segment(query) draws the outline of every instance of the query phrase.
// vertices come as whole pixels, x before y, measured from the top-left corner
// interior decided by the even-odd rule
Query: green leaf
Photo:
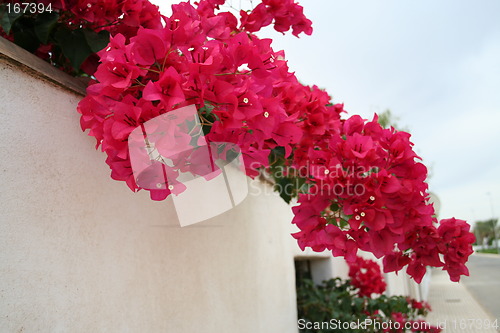
[[[36,51],[40,44],[33,31],[25,30],[27,31],[18,31],[14,32],[14,43],[21,47],[32,53]]]
[[[43,44],[47,44],[51,33],[55,27],[59,18],[59,14],[56,12],[45,12],[38,15],[35,21],[35,33],[38,38]]]
[[[275,158],[283,158],[285,155],[285,148],[280,146],[276,146],[278,147],[273,148],[271,152],[271,154],[273,154]]]
[[[284,177],[276,180],[275,190],[279,193],[281,198],[288,204],[289,204],[292,198],[293,194],[294,185],[292,180],[290,178]]]
[[[222,154],[223,152],[226,148],[226,143],[222,143],[217,145],[217,150],[218,154]]]
[[[93,53],[88,44],[87,43],[85,36],[83,32],[83,29],[69,30],[65,28],[61,28],[56,31],[55,35],[55,39],[61,48],[62,52],[69,60],[73,68],[78,71],[81,65],[89,55]]]
[[[95,33],[97,32],[90,30],[86,29],[82,31],[84,35],[87,43],[93,53],[97,53],[98,52],[108,45],[110,40],[109,33],[109,32],[105,30],[101,30],[99,33]]]
[[[205,136],[209,134],[212,127],[208,125],[204,124],[206,125],[202,125],[203,134],[205,135]]]
[[[32,53],[36,51],[40,44],[40,43],[35,34],[34,29],[34,19],[26,16],[23,16],[16,20],[12,28],[14,38],[14,42],[21,47]]]
[[[210,104],[210,102],[206,101],[205,100],[204,106],[199,109],[199,113],[203,114],[207,116],[209,116],[213,111],[215,107],[214,105]]]
[[[22,11],[21,11],[17,13],[13,10],[9,12],[5,3],[0,6],[0,25],[6,34],[10,34],[11,29],[14,24],[18,18],[19,19],[23,14]]]
[[[236,159],[239,155],[239,153],[233,149],[231,149],[227,151],[226,156],[228,161],[232,161]]]

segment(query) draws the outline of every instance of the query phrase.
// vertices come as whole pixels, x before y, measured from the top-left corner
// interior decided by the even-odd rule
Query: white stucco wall
[[[297,332],[297,327],[292,240],[289,234],[290,208],[277,197],[250,196],[237,208],[207,221],[185,228],[178,227],[172,201],[152,202],[146,193],[133,194],[123,182],[112,181],[103,153],[94,150],[95,141],[81,132],[75,107],[80,97],[24,72],[4,59],[0,59],[0,186],[0,332],[127,332],[218,333]]]

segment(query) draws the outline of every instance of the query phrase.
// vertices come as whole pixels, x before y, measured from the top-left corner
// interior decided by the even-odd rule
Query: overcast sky
[[[314,31],[312,36],[303,36],[299,39],[290,35],[284,36],[267,30],[260,37],[273,37],[275,50],[284,49],[292,71],[304,84],[315,84],[327,90],[336,102],[343,102],[350,114],[358,114],[371,119],[374,113],[390,109],[398,119],[398,124],[409,129],[417,152],[431,169],[430,188],[441,200],[440,218],[455,217],[472,221],[491,218],[492,214],[492,201],[495,217],[500,213],[500,1],[496,0],[322,0],[301,0],[305,13],[313,22]]]

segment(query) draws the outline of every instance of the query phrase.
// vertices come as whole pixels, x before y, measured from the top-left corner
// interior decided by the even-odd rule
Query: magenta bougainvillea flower
[[[374,294],[382,294],[386,289],[386,284],[383,278],[379,265],[375,261],[368,259],[364,259],[357,256],[355,261],[349,263],[349,271],[348,275],[351,280],[351,284],[358,289],[358,295],[361,297],[365,296],[370,297]]]

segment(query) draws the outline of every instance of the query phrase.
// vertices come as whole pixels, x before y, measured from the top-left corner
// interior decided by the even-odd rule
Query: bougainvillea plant
[[[363,258],[358,256],[354,262],[348,262],[349,270],[348,275],[353,286],[358,289],[358,295],[362,297],[364,296],[369,297],[373,294],[382,294],[386,289],[386,284],[380,270],[380,267],[375,261]]]
[[[159,15],[157,7],[144,0],[62,0],[45,2],[51,4],[56,14],[41,13],[18,15],[2,7],[2,27],[8,38],[20,43],[26,35],[35,34],[36,40],[30,49],[53,63],[74,73],[88,72],[94,79],[87,88],[87,95],[78,105],[82,128],[97,139],[97,144],[107,155],[106,163],[110,166],[112,179],[123,181],[134,191],[140,190],[132,171],[126,138],[134,129],[149,120],[183,106],[195,104],[207,141],[236,143],[243,154],[247,176],[269,178],[286,201],[297,198],[293,222],[301,230],[293,235],[301,248],[310,247],[315,251],[328,250],[353,262],[359,249],[370,252],[383,260],[385,272],[397,271],[406,266],[408,274],[420,283],[427,266],[443,267],[454,281],[469,273],[465,264],[472,251],[474,237],[465,221],[452,218],[438,222],[430,202],[426,180],[427,170],[413,150],[409,133],[379,126],[376,115],[369,121],[357,116],[346,117],[343,105],[332,103],[330,95],[317,87],[303,85],[289,69],[283,52],[271,49],[272,40],[258,37],[255,33],[271,23],[278,32],[292,31],[295,36],[312,33],[311,22],[303,15],[303,8],[292,0],[264,0],[250,11],[241,10],[238,16],[221,8],[225,0],[205,0],[175,4],[169,17]],[[86,37],[86,52],[71,52],[70,40]],[[183,162],[173,168],[196,174],[192,156],[186,156]],[[171,194],[168,189],[148,189],[153,200],[163,200]],[[107,35],[110,42],[97,53],[93,52]],[[98,67],[84,64],[98,58]]]
[[[0,36],[4,37],[33,53],[72,75],[93,74],[97,68],[99,62],[99,58],[96,53],[105,47],[109,42],[109,35],[122,34],[126,36],[134,36],[140,27],[147,28],[161,28],[161,17],[156,6],[145,0],[122,1],[116,0],[97,1],[65,0],[42,0],[37,2],[17,0],[7,0],[0,3]]]
[[[431,325],[423,319],[431,310],[430,306],[425,302],[402,296],[387,296],[383,295],[386,286],[383,280],[379,265],[374,261],[357,257],[355,261],[349,264],[350,268],[349,273],[350,280],[343,280],[339,278],[334,278],[317,285],[310,278],[299,279],[297,288],[298,320],[300,332],[305,333],[313,332],[317,333],[340,332],[416,332],[427,332],[434,333],[441,332],[440,328]]]

